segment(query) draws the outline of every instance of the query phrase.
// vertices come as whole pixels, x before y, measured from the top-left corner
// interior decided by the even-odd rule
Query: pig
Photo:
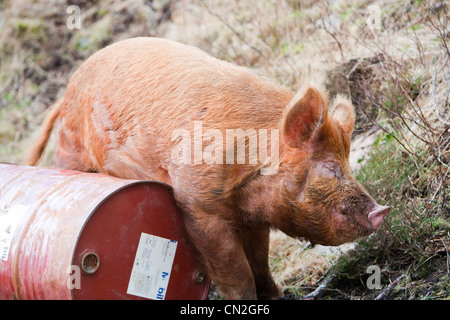
[[[318,244],[336,246],[370,234],[378,229],[391,208],[376,203],[352,175],[349,165],[350,140],[354,128],[355,114],[351,102],[339,95],[330,103],[326,92],[320,85],[306,84],[297,93],[256,74],[247,68],[217,59],[198,48],[160,38],[140,37],[117,42],[99,51],[86,60],[71,77],[64,96],[53,107],[44,121],[41,135],[32,149],[28,164],[35,165],[40,159],[57,119],[56,147],[53,157],[53,166],[67,169],[105,173],[119,178],[157,180],[172,185],[175,199],[182,210],[187,234],[198,252],[207,274],[227,299],[278,299],[283,295],[271,276],[268,259],[270,229],[278,229],[291,237],[305,239]],[[250,163],[251,151],[247,150],[250,143],[251,133],[259,131],[258,140],[265,140],[266,156]],[[244,154],[239,154],[234,140],[244,139],[246,148]],[[226,135],[232,128],[236,134],[232,139]],[[176,159],[181,150],[185,158]],[[205,132],[213,133],[205,139]]]

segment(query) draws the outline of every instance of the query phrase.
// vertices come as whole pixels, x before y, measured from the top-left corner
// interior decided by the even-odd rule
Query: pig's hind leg
[[[63,126],[60,126],[58,130],[55,150],[51,164],[57,168],[87,172],[98,172],[98,169],[93,164],[92,158],[82,145],[80,139],[81,134],[69,130]]]

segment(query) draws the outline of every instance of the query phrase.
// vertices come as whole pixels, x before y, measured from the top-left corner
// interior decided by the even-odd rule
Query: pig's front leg
[[[271,274],[268,261],[270,227],[266,226],[261,226],[256,228],[242,232],[242,240],[245,252],[249,263],[252,270],[256,285],[258,299],[279,299],[282,295],[274,281]]]
[[[210,213],[197,213],[194,217],[192,216],[186,219],[186,226],[188,234],[202,257],[210,277],[215,284],[225,296],[226,299],[243,299],[248,300],[257,298],[254,278],[241,242],[239,238],[229,223],[221,218]]]

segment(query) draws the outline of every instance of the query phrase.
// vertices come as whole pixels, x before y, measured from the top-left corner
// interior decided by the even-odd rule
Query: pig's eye
[[[326,165],[328,164],[324,165],[325,169],[326,169],[336,177],[340,176],[339,175],[338,168],[337,170],[336,166],[330,165]]]
[[[323,175],[330,178],[340,178],[341,173],[340,172],[340,168],[336,163],[332,162],[324,162],[326,163],[321,163],[318,167],[322,175]]]
[[[324,167],[335,175],[337,175],[337,172],[336,171],[333,167],[327,166]]]

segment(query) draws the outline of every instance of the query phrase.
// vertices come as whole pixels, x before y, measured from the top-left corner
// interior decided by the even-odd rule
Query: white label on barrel
[[[133,295],[150,299],[161,300],[165,299],[168,284],[172,269],[173,262],[177,246],[177,241],[167,239],[145,233],[141,233],[141,235],[134,262],[127,290],[127,294]]]
[[[28,208],[24,205],[18,204],[10,206],[4,203],[0,203],[0,250],[1,260],[6,261],[8,260],[9,251],[15,230],[18,224],[23,213]]]

